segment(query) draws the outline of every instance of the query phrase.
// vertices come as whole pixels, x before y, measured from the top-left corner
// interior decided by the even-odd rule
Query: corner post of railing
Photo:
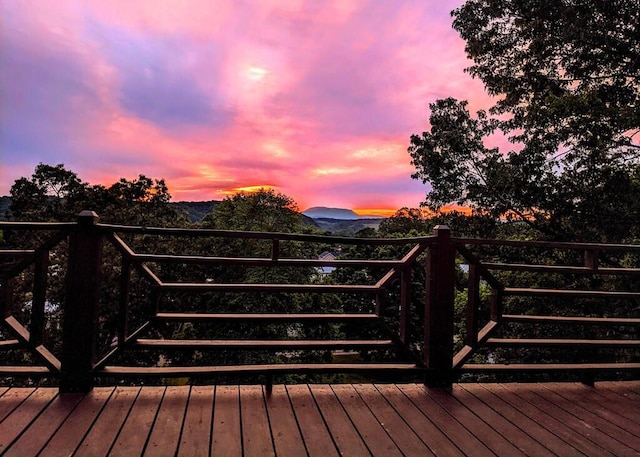
[[[95,359],[99,292],[100,282],[102,247],[102,238],[96,226],[100,218],[94,211],[82,211],[79,216],[76,230],[71,236],[69,246],[69,262],[67,275],[66,296],[63,323],[63,338],[60,392],[89,392],[93,387],[93,364]]]
[[[451,387],[453,381],[452,364],[453,355],[455,264],[455,246],[452,241],[449,227],[445,225],[438,225],[433,229],[436,239],[435,243],[430,249],[427,263],[424,329],[424,345],[423,360],[428,370],[426,384],[430,387]]]

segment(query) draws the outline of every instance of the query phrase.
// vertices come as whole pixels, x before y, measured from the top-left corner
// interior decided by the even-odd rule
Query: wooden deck
[[[275,385],[269,395],[262,386],[99,387],[89,394],[59,394],[55,388],[0,388],[0,455],[5,456],[140,456],[267,456],[271,455],[286,456],[462,456],[640,456],[640,381],[597,383],[595,389],[579,384],[456,384],[451,391],[427,388],[414,384]]]

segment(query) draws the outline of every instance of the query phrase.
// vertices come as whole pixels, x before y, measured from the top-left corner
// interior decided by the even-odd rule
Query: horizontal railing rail
[[[610,371],[640,373],[640,340],[637,336],[640,329],[640,290],[610,290],[596,288],[576,288],[575,284],[568,284],[560,280],[558,286],[512,286],[507,281],[522,278],[523,273],[538,279],[544,275],[581,278],[614,277],[631,278],[640,276],[640,268],[636,265],[626,267],[621,265],[602,267],[603,261],[612,264],[618,263],[604,255],[608,253],[640,254],[640,246],[635,245],[501,240],[485,240],[454,238],[453,242],[459,254],[468,265],[467,300],[465,311],[465,336],[463,348],[453,357],[452,369],[461,372],[582,372],[590,383],[594,373]],[[588,349],[593,356],[596,349],[632,349],[634,354],[626,356],[636,361],[601,361],[580,363],[573,361],[554,363],[521,363],[511,360],[500,363],[467,363],[481,348],[560,349],[567,355],[576,349]],[[570,299],[630,300],[636,304],[626,311],[630,315],[616,316],[603,305],[600,310],[601,316],[585,316],[566,313],[561,304],[553,309],[549,306],[531,305],[526,314],[505,312],[506,302],[510,297],[537,299],[557,299],[566,304]],[[496,261],[483,261],[470,250],[474,248],[517,248],[520,252],[543,249],[581,253],[582,264],[544,264]],[[559,337],[549,337],[543,333],[534,338],[499,336],[509,323],[530,327],[537,326],[562,325],[567,332]],[[579,338],[572,335],[570,327],[585,326],[608,328],[605,338]],[[479,291],[482,282],[491,289],[489,317],[481,326],[479,315],[482,306]],[[635,336],[615,336],[610,335],[612,327],[635,328]],[[495,273],[512,274],[498,278]],[[540,314],[545,308],[548,313]]]

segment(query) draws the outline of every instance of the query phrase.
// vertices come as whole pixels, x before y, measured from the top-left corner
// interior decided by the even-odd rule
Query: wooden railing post
[[[452,383],[453,336],[454,328],[455,247],[451,240],[450,229],[445,225],[439,225],[434,228],[436,243],[429,251],[426,276],[426,295],[424,329],[424,344],[423,361],[429,370],[426,379],[426,384],[431,387],[451,387]]]
[[[77,228],[70,238],[66,299],[64,311],[62,361],[60,392],[89,392],[93,387],[93,363],[95,359],[98,308],[99,280],[101,265],[102,243],[101,234],[95,229],[99,219],[97,214],[91,211],[82,211],[79,216]]]

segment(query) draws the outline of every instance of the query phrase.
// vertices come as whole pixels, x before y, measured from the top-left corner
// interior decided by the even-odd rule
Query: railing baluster
[[[467,297],[466,318],[465,326],[466,324],[465,344],[474,348],[477,346],[478,328],[478,314],[480,303],[480,277],[477,265],[473,263],[469,265]]]
[[[585,250],[584,255],[585,267],[591,270],[597,270],[599,265],[598,256],[598,252],[594,250],[590,249],[589,250]]]
[[[411,312],[410,308],[411,298],[412,269],[407,267],[402,269],[401,278],[400,303],[399,339],[407,347],[410,342],[410,324]]]
[[[128,334],[128,312],[130,296],[130,280],[132,267],[132,263],[130,259],[126,257],[123,257],[121,270],[120,283],[119,313],[118,318],[118,344],[120,345],[124,344]]]
[[[503,291],[497,289],[493,289],[491,299],[491,313],[490,311],[491,320],[495,322],[499,322],[502,318],[503,310]]]
[[[38,346],[42,344],[45,324],[45,311],[49,256],[49,250],[43,250],[37,254],[34,266],[34,288],[33,292],[31,316],[30,335],[30,344],[33,346]]]
[[[2,280],[0,284],[0,317],[4,318],[10,316],[12,312],[13,304],[14,278],[7,278]]]

